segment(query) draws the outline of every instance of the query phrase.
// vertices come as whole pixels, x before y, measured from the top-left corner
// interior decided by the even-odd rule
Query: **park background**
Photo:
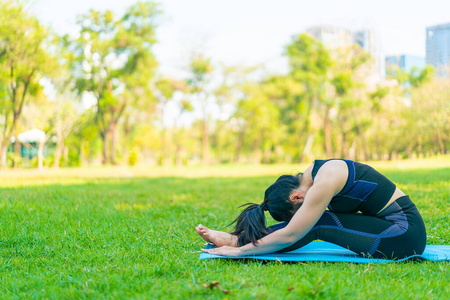
[[[427,226],[428,244],[450,245],[450,82],[448,68],[449,5],[439,1],[338,1],[319,1],[308,3],[288,1],[164,1],[160,3],[119,1],[65,1],[45,0],[25,2],[2,0],[0,6],[0,299],[56,299],[91,298],[114,299],[187,299],[246,299],[351,298],[374,299],[446,299],[450,293],[448,262],[416,262],[385,264],[309,263],[291,264],[219,260],[199,261],[199,250],[205,245],[193,229],[199,223],[226,230],[244,202],[261,202],[265,188],[281,174],[302,172],[315,158],[337,157],[368,161],[414,200]]]
[[[275,10],[266,2],[231,3],[217,6],[199,1],[190,4],[174,1],[158,4],[150,2],[124,2],[72,3],[45,1],[28,2],[2,1],[1,11],[0,140],[0,162],[3,167],[52,167],[108,164],[119,165],[201,165],[228,163],[292,163],[309,161],[319,157],[338,157],[362,160],[384,160],[425,157],[447,154],[450,142],[448,52],[449,25],[436,23],[446,18],[444,10],[432,5],[391,3],[392,7],[361,4],[348,9],[351,1],[338,6],[328,3],[289,6],[289,2],[281,2]],[[404,7],[409,14],[395,16]]]

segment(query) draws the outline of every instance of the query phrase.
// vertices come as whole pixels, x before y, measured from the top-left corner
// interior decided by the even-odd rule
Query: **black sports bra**
[[[395,191],[396,187],[392,182],[383,175],[371,167],[367,165],[349,160],[339,159],[346,162],[349,172],[347,182],[341,191],[332,198],[328,207],[330,211],[350,213],[355,213],[359,211],[367,215],[375,215],[388,203]],[[315,160],[312,175],[313,181],[321,166],[332,159],[328,160]]]

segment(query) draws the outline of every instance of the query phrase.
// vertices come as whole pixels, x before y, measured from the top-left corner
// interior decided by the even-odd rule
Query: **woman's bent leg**
[[[361,255],[379,258],[403,258],[415,254],[421,254],[425,248],[426,240],[425,228],[421,217],[414,205],[407,197],[402,197],[388,207],[382,216],[370,216],[359,214],[334,213],[327,210],[308,234],[294,244],[280,251],[285,252],[294,250],[304,246],[314,240],[318,239],[336,244],[353,251]],[[280,223],[268,229],[276,230],[285,227],[287,223]]]

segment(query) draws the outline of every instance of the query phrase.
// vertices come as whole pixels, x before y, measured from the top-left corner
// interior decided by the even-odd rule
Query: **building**
[[[368,30],[352,31],[347,29],[329,26],[315,26],[306,30],[306,32],[318,40],[327,48],[332,50],[335,49],[348,47],[355,44],[359,45],[368,53],[369,53],[373,60],[371,74],[378,78],[383,77],[383,68],[384,66],[381,62],[381,51],[379,35],[373,30]]]
[[[375,74],[379,76],[384,75],[382,62],[381,55],[381,49],[379,36],[377,34],[374,30],[363,30],[354,32],[354,42],[359,45],[368,53],[369,53],[373,60],[372,66],[372,70],[373,74]]]
[[[336,27],[328,26],[315,26],[315,27],[308,28],[306,32],[322,43],[326,48],[330,49],[334,49],[344,47],[348,47],[354,43],[353,34],[350,30],[345,29]]]
[[[442,77],[446,77],[450,74],[449,70],[450,66],[450,23],[446,23],[448,24],[444,24],[428,27],[426,29],[426,65],[432,65],[436,70],[436,75]]]
[[[386,72],[390,72],[395,65],[399,70],[403,70],[407,72],[411,72],[413,68],[419,69],[420,70],[425,68],[426,64],[425,58],[424,57],[409,55],[398,55],[394,56],[386,56],[385,59],[385,64]]]

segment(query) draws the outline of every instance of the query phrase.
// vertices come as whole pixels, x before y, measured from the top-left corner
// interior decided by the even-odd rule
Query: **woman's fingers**
[[[241,255],[240,248],[238,247],[222,246],[224,247],[220,247],[209,249],[202,249],[202,251],[207,253],[216,255],[233,256],[239,256]]]
[[[219,253],[218,250],[219,249],[221,248],[213,248],[209,249],[202,249],[200,250],[206,253],[213,254],[217,254]]]

